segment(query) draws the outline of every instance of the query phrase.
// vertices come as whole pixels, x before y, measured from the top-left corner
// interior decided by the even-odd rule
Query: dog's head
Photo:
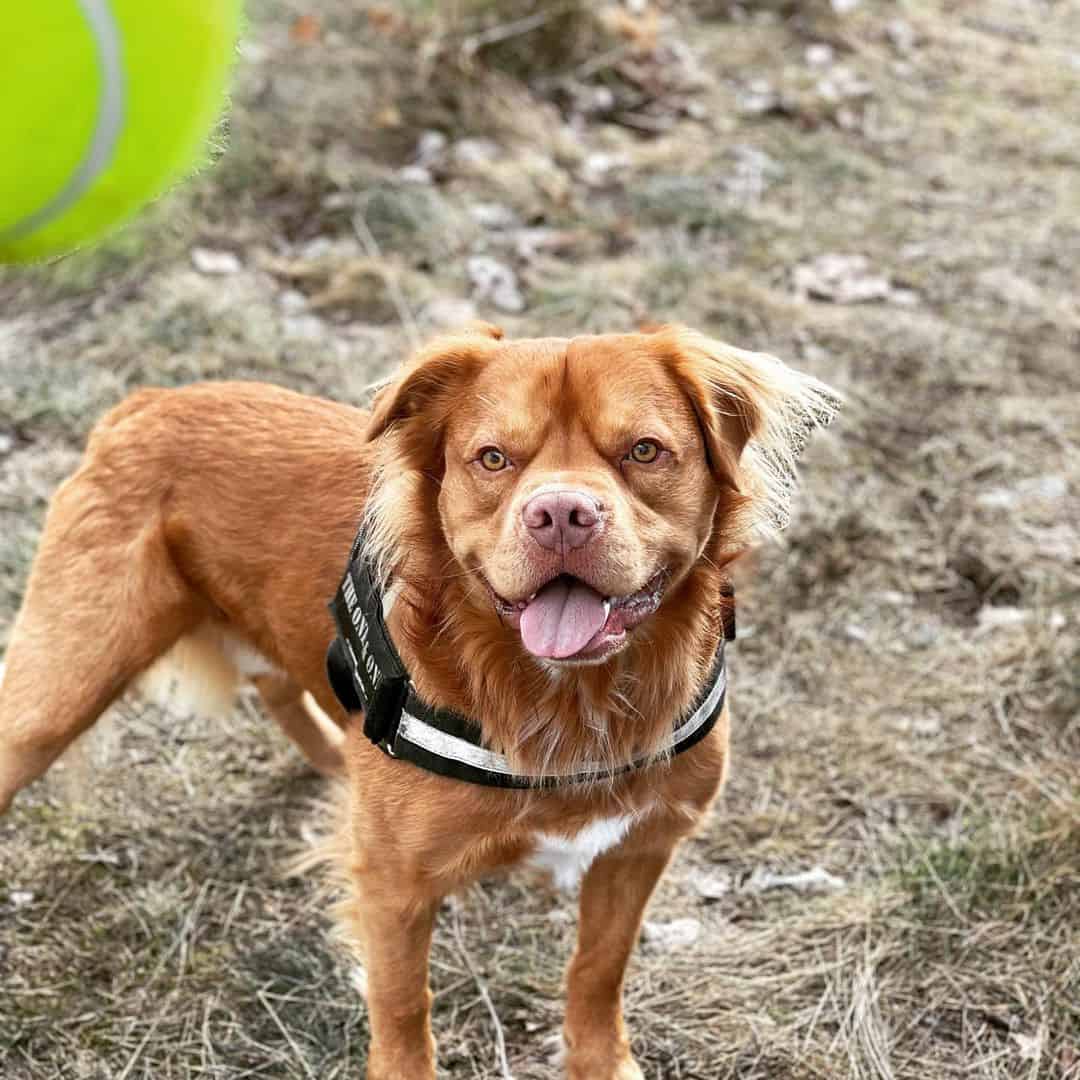
[[[827,420],[836,399],[824,385],[764,355],[735,350],[678,327],[664,327],[654,333],[506,341],[495,328],[482,326],[424,349],[376,398],[367,436],[393,441],[392,461],[430,489],[437,506],[438,528],[453,560],[445,571],[466,582],[468,595],[491,611],[534,657],[565,664],[600,664],[624,649],[701,559],[728,558],[746,545],[755,526],[775,527],[784,523],[791,491],[793,462],[810,428]],[[377,501],[377,517],[384,518],[390,493]]]

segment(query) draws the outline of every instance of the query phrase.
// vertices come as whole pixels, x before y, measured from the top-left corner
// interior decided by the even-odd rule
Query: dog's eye
[[[654,462],[659,455],[660,449],[657,443],[651,440],[642,440],[633,445],[630,456],[635,462],[646,464]]]
[[[483,467],[488,471],[494,472],[502,470],[507,466],[508,462],[504,454],[494,447],[488,447],[480,454],[480,461]]]

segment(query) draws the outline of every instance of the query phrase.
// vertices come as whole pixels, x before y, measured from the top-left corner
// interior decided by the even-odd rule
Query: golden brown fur
[[[582,884],[580,941],[567,979],[567,1071],[572,1080],[635,1080],[638,1076],[620,1014],[621,979],[648,897],[681,838],[693,830],[720,787],[726,767],[727,714],[693,751],[606,783],[524,794],[451,781],[383,756],[341,710],[324,678],[324,656],[334,631],[324,605],[338,584],[354,533],[366,513],[385,575],[401,587],[390,629],[423,697],[478,719],[488,742],[526,770],[570,769],[588,760],[621,764],[655,752],[693,699],[719,643],[723,570],[755,536],[785,521],[795,453],[832,404],[826,388],[769,358],[740,352],[675,327],[649,334],[505,342],[494,328],[480,326],[428,346],[379,394],[370,413],[258,384],[216,384],[134,394],[97,425],[80,469],[54,496],[0,684],[0,811],[90,725],[113,698],[181,640],[194,635],[237,667],[256,657],[255,681],[270,712],[321,771],[346,774],[350,803],[342,848],[353,938],[366,946],[372,1038],[368,1067],[370,1080],[432,1080],[434,1070],[427,984],[427,948],[437,904],[449,891],[528,856],[542,835],[572,838],[589,825],[617,817],[625,830],[589,865]],[[607,597],[635,593],[652,580],[667,584],[657,611],[617,635],[597,660],[543,659],[493,604],[502,596],[520,603],[560,573]],[[581,547],[534,544],[521,507],[556,482],[595,494],[601,517]],[[505,442],[514,465],[497,477],[479,470],[477,441]],[[625,455],[626,444],[648,437],[665,445],[648,467]],[[325,715],[304,706],[307,690]]]

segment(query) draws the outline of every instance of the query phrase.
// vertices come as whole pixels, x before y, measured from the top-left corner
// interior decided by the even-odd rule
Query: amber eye
[[[657,444],[650,440],[643,440],[636,443],[632,448],[630,457],[636,462],[646,464],[655,461],[659,453],[659,448]]]
[[[484,469],[493,472],[499,471],[505,468],[508,463],[504,453],[493,447],[489,447],[482,452],[480,458],[481,463]]]

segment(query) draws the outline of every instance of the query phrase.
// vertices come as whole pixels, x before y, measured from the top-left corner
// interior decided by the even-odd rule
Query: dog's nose
[[[522,516],[525,527],[535,540],[544,548],[555,551],[564,551],[583,547],[596,533],[601,520],[602,505],[593,497],[581,490],[565,489],[540,493],[529,499],[522,509]]]

